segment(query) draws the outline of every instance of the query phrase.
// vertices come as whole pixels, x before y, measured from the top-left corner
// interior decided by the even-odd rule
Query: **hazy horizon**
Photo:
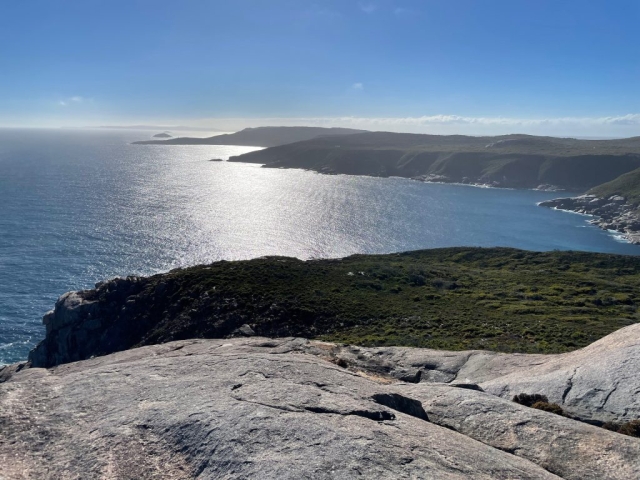
[[[3,67],[0,83],[0,127],[89,127],[127,125],[187,126],[192,129],[232,131],[259,126],[303,126],[344,127],[414,133],[481,135],[520,134],[593,137],[627,137],[640,135],[640,51],[629,46],[640,44],[640,4],[633,1],[555,2],[493,1],[490,8],[475,1],[429,2],[414,0],[278,1],[186,2],[178,6],[168,1],[54,2],[32,0],[4,6],[0,32]]]

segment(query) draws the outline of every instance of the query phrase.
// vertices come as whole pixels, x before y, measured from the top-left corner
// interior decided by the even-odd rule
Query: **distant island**
[[[359,130],[343,128],[299,127],[259,127],[257,128],[247,128],[237,133],[217,135],[212,137],[202,138],[180,137],[165,141],[152,140],[133,142],[133,144],[142,145],[229,145],[239,146],[272,147],[313,139],[322,136],[339,136],[360,133],[364,130]]]
[[[160,133],[152,136],[154,137],[152,138],[162,138],[166,139],[168,138],[172,138],[172,135],[171,135],[167,133]]]

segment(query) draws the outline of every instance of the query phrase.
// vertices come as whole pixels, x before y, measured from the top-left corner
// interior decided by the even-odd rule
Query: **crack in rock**
[[[393,393],[385,394],[373,394],[372,399],[379,404],[400,412],[425,421],[430,421],[424,409],[421,402],[417,400],[409,398],[399,394]]]
[[[605,406],[614,392],[616,391],[618,387],[618,383],[616,383],[613,388],[606,396],[600,408],[603,409],[604,409]]]
[[[355,410],[343,412],[322,407],[305,407],[304,409],[311,412],[315,413],[324,414],[335,414],[344,416],[353,415],[363,417],[372,420],[378,421],[393,420],[396,418],[394,414],[390,412],[385,411]]]
[[[573,374],[569,377],[567,381],[567,385],[562,395],[562,404],[566,404],[565,403],[566,398],[573,386],[573,379],[575,376],[579,367],[576,367],[573,372]]]

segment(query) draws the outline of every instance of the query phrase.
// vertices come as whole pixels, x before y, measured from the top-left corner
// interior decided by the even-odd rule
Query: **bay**
[[[504,246],[535,250],[580,250],[638,255],[640,249],[588,224],[586,217],[537,207],[537,202],[559,196],[552,192],[488,189],[454,185],[426,184],[405,179],[323,175],[300,170],[264,169],[257,165],[208,161],[252,151],[252,147],[130,145],[131,141],[147,139],[150,132],[83,130],[40,130],[0,129],[0,364],[25,359],[28,352],[44,335],[41,318],[62,292],[92,287],[95,282],[114,276],[155,274],[174,268],[216,261],[254,258],[267,255],[286,255],[303,259],[341,257],[356,253],[383,253],[448,246]]]

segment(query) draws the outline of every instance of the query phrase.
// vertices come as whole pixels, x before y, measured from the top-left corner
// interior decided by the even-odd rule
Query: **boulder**
[[[539,361],[532,361],[524,369],[521,363],[513,364],[513,372],[507,373],[511,361],[506,355],[502,361],[506,369],[504,375],[486,381],[480,384],[486,391],[507,399],[519,393],[545,394],[551,402],[560,404],[566,411],[583,419],[598,422],[616,421],[622,422],[640,419],[640,379],[637,372],[640,371],[640,324],[635,324],[619,330],[584,348],[567,354],[545,356]]]

